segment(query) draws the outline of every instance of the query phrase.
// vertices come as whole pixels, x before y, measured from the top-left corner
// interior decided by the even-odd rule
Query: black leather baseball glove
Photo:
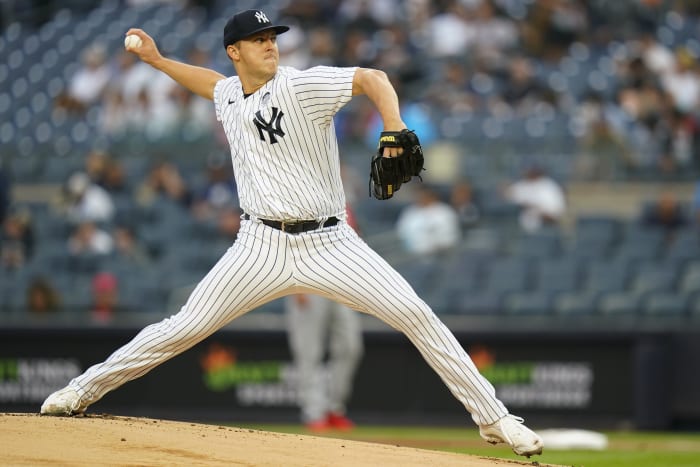
[[[391,131],[381,132],[378,148],[371,161],[370,168],[370,177],[369,181],[370,195],[380,200],[390,199],[402,184],[410,181],[414,175],[420,178],[420,173],[424,168],[424,160],[422,148],[415,131],[404,129],[399,132]],[[403,152],[396,157],[383,157],[384,147],[398,147],[403,148]]]

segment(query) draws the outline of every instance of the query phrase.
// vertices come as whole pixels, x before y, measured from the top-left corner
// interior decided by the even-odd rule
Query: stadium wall
[[[490,379],[512,412],[526,417],[538,426],[658,429],[681,428],[700,424],[700,377],[690,369],[700,367],[700,340],[697,332],[644,332],[612,331],[605,332],[535,333],[494,332],[456,333],[482,372]],[[275,422],[293,422],[297,420],[295,375],[284,331],[246,331],[222,330],[183,354],[109,394],[92,406],[89,412],[182,419]],[[365,338],[366,350],[348,409],[359,422],[370,423],[464,424],[465,412],[404,336],[390,331],[366,331]],[[0,329],[0,412],[36,412],[47,394],[63,385],[72,377],[105,358],[139,330],[132,328],[81,328],[43,329],[17,327]]]

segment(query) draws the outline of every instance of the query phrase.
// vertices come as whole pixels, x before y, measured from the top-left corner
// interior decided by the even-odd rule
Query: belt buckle
[[[301,223],[299,222],[289,222],[281,221],[280,224],[280,230],[283,232],[289,232],[294,230],[295,226],[296,226]]]

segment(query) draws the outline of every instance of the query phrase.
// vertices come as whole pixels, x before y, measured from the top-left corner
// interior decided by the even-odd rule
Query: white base
[[[535,431],[543,440],[545,450],[567,450],[571,449],[594,450],[603,450],[607,448],[608,444],[607,436],[601,433],[588,430],[578,429],[547,429]]]

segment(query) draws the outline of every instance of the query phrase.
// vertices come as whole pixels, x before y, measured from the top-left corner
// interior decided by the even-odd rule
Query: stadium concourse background
[[[320,63],[377,67],[388,71],[400,94],[407,123],[420,134],[427,154],[425,178],[447,200],[454,185],[466,179],[472,186],[479,215],[456,247],[439,255],[414,257],[404,252],[393,228],[400,210],[412,201],[410,184],[387,203],[370,199],[366,191],[366,168],[378,134],[376,114],[357,98],[336,117],[348,193],[366,240],[398,268],[458,336],[509,407],[536,426],[580,426],[679,429],[700,427],[700,338],[700,248],[697,213],[700,22],[698,2],[521,0],[423,1],[235,1],[235,9],[259,7],[296,28],[279,38],[282,62],[302,67]],[[123,32],[135,25],[155,36],[165,54],[232,73],[219,40],[234,1],[11,1],[0,2],[0,216],[4,217],[0,274],[0,411],[36,411],[47,394],[110,353],[144,325],[175,312],[191,288],[235,237],[237,206],[226,146],[209,106],[135,65],[123,53]],[[281,302],[274,302],[247,315],[184,354],[101,400],[93,410],[123,414],[239,420],[296,420],[295,372],[286,345]],[[364,321],[367,350],[360,368],[349,410],[358,422],[465,423],[462,410],[406,340],[368,316]],[[518,208],[503,199],[499,188],[536,164],[565,188],[568,204],[565,219],[556,227],[525,233],[518,224]],[[97,251],[80,251],[77,232],[93,231],[71,209],[71,195],[81,188],[77,172],[85,172],[104,188],[116,209],[95,223],[103,240]],[[669,225],[646,223],[656,200],[672,197],[679,201],[681,221]],[[93,303],[93,286],[103,291],[117,283],[118,305],[112,312]],[[26,292],[40,278],[56,292],[30,306]],[[36,311],[39,302],[56,309]]]

